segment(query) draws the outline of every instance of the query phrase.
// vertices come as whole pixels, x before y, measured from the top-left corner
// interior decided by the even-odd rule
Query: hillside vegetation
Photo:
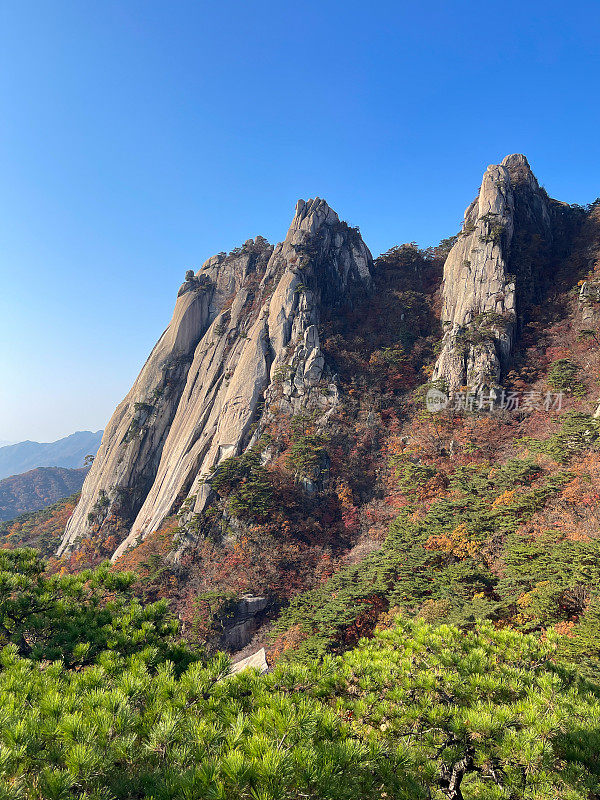
[[[43,556],[50,556],[56,551],[66,524],[74,509],[79,498],[78,492],[43,509],[33,512],[28,512],[20,515],[14,519],[0,523],[0,548],[10,548],[35,547]]]
[[[275,260],[273,284],[294,286],[280,302],[251,269],[259,253],[263,269],[278,251],[262,241],[210,261],[214,284],[191,274],[180,290],[178,304],[197,303],[208,314],[207,293],[223,304],[219,326],[208,327],[202,347],[223,349],[230,369],[209,379],[228,397],[228,382],[245,377],[235,357],[261,345],[261,306],[307,314],[297,340],[280,349],[270,380],[245,434],[201,475],[194,464],[156,454],[142,465],[132,456],[171,436],[172,454],[195,452],[193,416],[182,378],[189,361],[160,376],[162,402],[180,426],[181,441],[151,403],[133,402],[134,433],[117,413],[111,462],[94,472],[74,515],[72,500],[2,527],[0,635],[2,639],[0,757],[6,798],[172,798],[243,799],[590,800],[600,797],[600,419],[597,414],[600,367],[600,201],[582,209],[552,201],[538,185],[522,155],[504,159],[514,172],[514,206],[504,201],[508,169],[496,164],[484,176],[485,189],[505,215],[484,213],[472,203],[461,233],[425,251],[410,243],[391,249],[360,273],[364,291],[353,291],[346,301],[329,305],[315,253],[329,253],[326,273],[332,281],[343,255],[336,241],[357,245],[359,231],[342,225],[323,202],[299,205],[295,225],[312,209],[320,248],[294,245],[295,226],[287,237],[285,266]],[[483,302],[505,302],[502,313],[465,311],[474,268],[500,291],[483,292]],[[227,651],[246,655],[265,646],[271,673],[230,675]],[[230,317],[237,294],[224,301],[218,280],[235,279],[253,327],[240,332]],[[426,405],[428,392],[466,396],[472,379],[489,403]],[[238,608],[249,600],[262,608],[243,639]],[[188,463],[187,479],[178,471],[176,493],[155,476],[159,460],[165,475]],[[159,523],[130,527],[148,498]],[[312,290],[299,280],[298,258],[311,265]],[[204,415],[207,447],[225,447]],[[205,407],[199,357],[193,385]],[[514,301],[512,266],[519,270],[520,307]],[[168,391],[176,373],[178,387],[176,412]],[[490,404],[490,391],[512,401]],[[45,560],[21,546],[39,546]]]
[[[553,665],[556,636],[544,641],[484,623],[465,635],[455,626],[434,627],[391,615],[371,640],[362,640],[352,652],[307,666],[282,666],[266,677],[249,672],[229,677],[229,660],[221,655],[209,659],[178,641],[177,627],[164,602],[143,607],[130,593],[133,577],[103,568],[73,576],[44,576],[44,565],[31,551],[17,550],[0,555],[0,756],[1,760],[0,797],[7,800],[63,800],[113,798],[242,800],[420,798],[591,798],[600,790],[597,739],[600,720],[600,689]]]
[[[599,424],[593,417],[600,369],[600,322],[583,319],[578,284],[600,278],[600,262],[588,259],[600,241],[597,206],[591,208],[566,257],[561,255],[552,286],[541,305],[532,307],[507,379],[506,391],[534,398],[561,390],[561,407],[547,410],[534,401],[510,410],[428,412],[423,401],[440,331],[436,316],[441,265],[449,244],[424,252],[409,244],[392,250],[375,262],[376,293],[324,322],[324,350],[338,372],[341,399],[324,430],[311,414],[273,414],[260,442],[240,456],[224,460],[211,477],[214,501],[206,513],[186,522],[185,531],[196,538],[176,562],[171,559],[186,506],[117,561],[116,568],[133,570],[139,577],[138,591],[145,600],[168,599],[191,640],[220,648],[230,603],[245,593],[268,597],[271,626],[260,635],[272,658],[312,659],[343,650],[374,629],[380,615],[394,606],[431,623],[449,623],[470,627],[478,618],[536,633],[552,628],[561,636],[557,654],[575,660],[588,675],[598,675],[598,535]],[[113,553],[118,531],[112,537],[88,536],[70,556],[52,560],[52,569],[74,570],[99,563]],[[326,460],[328,480],[320,491],[306,492],[303,485]],[[266,450],[271,456],[266,464],[259,455]]]
[[[41,467],[25,473],[0,480],[0,521],[12,520],[19,515],[27,512],[39,510],[67,497],[80,490],[87,472],[87,468],[74,470],[58,467]]]

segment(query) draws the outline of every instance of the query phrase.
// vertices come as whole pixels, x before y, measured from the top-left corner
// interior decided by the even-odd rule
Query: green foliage
[[[178,679],[166,664],[154,676],[141,656],[124,662],[112,658],[80,673],[66,672],[53,665],[45,671],[5,650],[0,678],[0,695],[3,705],[3,797],[75,800],[79,798],[142,798],[162,800],[181,798],[218,798],[260,800],[301,797],[347,800],[378,797],[382,782],[393,792],[401,788],[401,780],[393,775],[392,768],[403,765],[380,744],[362,741],[342,724],[335,712],[317,701],[283,694],[272,689],[268,681],[250,674],[222,681],[228,670],[228,660],[221,656],[208,665],[194,664]]]
[[[92,511],[88,513],[87,517],[89,524],[101,523],[105,516],[110,505],[110,500],[105,490],[101,489],[95,502],[92,508]]]
[[[481,221],[485,222],[486,226],[486,232],[482,235],[479,238],[482,243],[493,243],[497,244],[500,242],[504,228],[501,222],[497,220],[498,214],[491,212],[487,212],[489,213],[481,217]]]
[[[282,364],[275,369],[274,375],[273,379],[274,383],[280,384],[284,382],[289,379],[293,371],[292,367],[288,364]]]
[[[241,454],[225,459],[214,470],[209,480],[212,489],[225,499],[227,511],[234,516],[247,521],[262,521],[267,518],[272,508],[272,490],[267,469],[261,464],[261,454],[263,447],[262,443],[258,443]]]
[[[181,668],[195,657],[176,641],[177,622],[169,613],[165,601],[143,606],[129,591],[136,577],[132,574],[112,571],[107,565],[73,575],[46,575],[44,562],[33,549],[0,550],[0,645],[14,644],[18,654],[36,661],[59,660],[67,667],[81,666],[92,663],[107,649],[125,657],[149,648],[153,649],[155,659],[171,659]]]
[[[143,412],[150,415],[154,409],[154,405],[144,402],[134,402],[134,410],[137,412]]]
[[[503,572],[497,586],[498,595],[516,606],[518,613],[517,620],[523,629],[532,631],[577,619],[579,623],[560,640],[559,653],[566,659],[576,662],[580,671],[600,681],[600,597],[598,590],[600,583],[600,542],[595,540],[570,541],[555,530],[534,536],[514,534],[507,538],[503,551]]]
[[[508,539],[505,546],[503,575],[498,586],[499,591],[510,596],[519,596],[543,586],[549,590],[539,593],[537,598],[531,597],[526,606],[538,623],[543,619],[548,624],[565,618],[559,606],[563,591],[580,587],[587,593],[600,584],[600,544],[596,541],[571,541],[562,539],[557,532],[549,531],[544,534],[532,537],[515,534]],[[552,609],[540,605],[549,599],[549,591],[556,597]]]
[[[194,600],[194,604],[206,617],[208,626],[219,625],[223,620],[232,619],[235,614],[238,601],[238,594],[231,592],[226,592],[218,590],[207,590],[197,595]]]
[[[442,257],[446,257],[454,245],[458,240],[460,234],[455,234],[455,235],[442,239],[439,244],[437,248],[439,253]]]
[[[134,418],[130,424],[123,439],[124,443],[128,443],[134,440],[137,436],[141,434],[142,428],[139,420]]]
[[[562,417],[559,431],[545,440],[537,440],[526,438],[521,440],[528,448],[535,452],[541,452],[550,456],[559,463],[565,463],[572,457],[588,449],[597,447],[598,440],[600,436],[600,422],[589,415],[579,412],[569,412]]]
[[[85,580],[79,576],[59,581],[41,577],[39,560],[32,551],[21,551],[4,558],[3,586],[13,577],[8,593],[15,604],[4,611],[4,621],[38,602],[33,583],[42,585],[45,610],[54,605],[56,613],[46,628],[55,646],[24,658],[17,644],[7,644],[0,652],[0,797],[13,800],[105,800],[208,798],[263,800],[301,797],[346,800],[379,798],[382,785],[399,798],[403,796],[404,765],[387,745],[360,739],[342,722],[335,711],[315,698],[282,692],[273,680],[248,673],[227,679],[229,660],[221,654],[209,662],[165,658],[178,655],[168,628],[154,640],[150,631],[157,606],[137,610],[104,602],[103,629],[110,630],[108,649],[94,649],[88,640],[99,627],[92,612],[79,632],[78,656],[62,631],[76,609],[69,599],[80,595]],[[129,577],[105,571],[86,574],[87,586],[105,588],[117,593],[129,584]],[[18,595],[27,583],[27,597]],[[130,644],[123,648],[122,634]]]
[[[510,314],[501,314],[493,312],[483,312],[483,313],[475,315],[469,323],[458,330],[455,335],[456,342],[459,352],[466,353],[468,348],[487,343],[492,343],[497,339],[499,331],[504,331],[510,323],[514,322],[514,315]]]
[[[585,609],[578,619],[578,624],[566,635],[561,637],[559,645],[559,655],[567,661],[576,664],[579,672],[596,682],[600,682],[600,597],[597,590],[598,582],[593,588],[594,595],[586,603]],[[598,553],[594,552],[594,558],[598,559]]]
[[[577,340],[580,341],[584,341],[589,339],[593,339],[596,343],[596,344],[600,345],[600,340],[595,330],[591,329],[583,329],[578,333]]]
[[[376,259],[373,271],[375,289],[372,294],[353,297],[353,305],[342,313],[328,313],[323,322],[324,333],[322,345],[328,364],[338,374],[341,389],[350,390],[356,400],[365,389],[389,397],[405,392],[419,383],[419,370],[431,354],[439,324],[432,311],[432,297],[441,278],[442,269],[441,254],[438,249],[420,250],[414,242],[393,248]]]
[[[326,454],[326,446],[328,442],[327,434],[313,430],[311,418],[305,415],[297,415],[291,422],[292,432],[290,448],[286,455],[286,466],[300,476],[309,478],[313,476]]]
[[[321,667],[297,668],[296,685],[310,686],[313,693],[326,701],[334,693],[336,709],[350,719],[352,732],[395,748],[408,767],[415,784],[410,795],[414,798],[468,798],[472,800],[586,798],[598,793],[600,770],[597,753],[600,706],[597,692],[579,684],[571,673],[553,667],[554,639],[542,644],[534,638],[484,624],[467,634],[452,626],[437,627],[397,620],[395,625],[341,658],[327,659]]]
[[[465,797],[482,800],[518,798],[586,800],[598,792],[597,732],[600,721],[599,688],[580,684],[571,673],[551,665],[556,644],[483,624],[467,635],[455,627],[413,623],[399,619],[348,654],[308,665],[283,665],[264,677],[250,671],[229,677],[229,661],[224,655],[193,663],[178,672],[150,646],[130,654],[103,651],[89,667],[66,669],[66,659],[41,663],[20,656],[12,643],[0,650],[0,797],[4,800],[193,800],[381,800],[440,800]]]
[[[580,370],[579,365],[568,359],[561,359],[556,361],[551,366],[547,378],[548,385],[555,390],[567,392],[579,398],[584,397],[587,391],[585,385],[576,378]]]
[[[512,489],[516,486],[529,484],[542,473],[541,468],[530,458],[516,458],[507,460],[500,468],[489,468],[478,465],[459,466],[453,473],[450,479],[450,486],[471,496],[485,497],[499,489],[503,490]]]
[[[402,454],[397,456],[392,457],[392,464],[394,468],[394,474],[401,489],[410,496],[413,496],[418,488],[422,486],[431,478],[437,474],[437,470],[429,465],[411,460],[407,455]]]
[[[304,662],[322,657],[329,651],[344,648],[348,629],[359,623],[369,604],[375,602],[384,607],[398,606],[414,614],[426,604],[445,611],[439,618],[469,626],[478,618],[497,618],[507,616],[512,598],[496,594],[497,576],[492,573],[484,556],[491,542],[502,541],[544,505],[564,484],[568,477],[565,473],[540,478],[540,469],[530,458],[510,460],[500,468],[477,465],[457,468],[449,480],[453,498],[434,501],[425,513],[417,514],[417,506],[406,506],[393,523],[381,550],[368,556],[358,564],[344,567],[321,586],[294,599],[274,625],[274,635],[280,635],[293,626],[298,626],[305,638],[290,657]],[[419,479],[432,475],[429,468]],[[508,487],[520,489],[507,493]],[[503,502],[493,503],[503,495]]]
[[[402,345],[394,345],[396,346],[382,348],[373,352],[371,359],[372,363],[388,367],[397,367],[403,364],[406,360],[406,354]]]
[[[382,800],[502,799],[517,798],[587,800],[600,790],[597,751],[600,687],[581,684],[572,672],[552,666],[557,647],[551,635],[544,641],[481,623],[468,633],[446,625],[436,627],[399,619],[345,655],[303,664],[284,664],[265,677],[249,671],[231,677],[226,656],[200,659],[176,641],[176,626],[161,603],[144,607],[128,598],[131,575],[111,572],[107,566],[75,576],[47,576],[35,551],[23,550],[0,553],[0,626],[3,638],[0,654],[0,797],[4,800],[219,800]],[[589,627],[597,623],[598,606],[590,611]],[[204,597],[220,606],[224,597]],[[591,652],[598,644],[588,639],[584,643]]]

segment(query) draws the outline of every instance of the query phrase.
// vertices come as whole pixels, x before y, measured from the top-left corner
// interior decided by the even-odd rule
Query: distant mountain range
[[[72,469],[83,468],[85,456],[89,454],[95,455],[100,444],[102,432],[79,431],[57,441],[49,443],[26,441],[0,447],[0,480],[10,476],[15,476],[40,467],[60,467]]]
[[[70,469],[59,467],[41,467],[21,474],[11,476],[0,480],[0,522],[13,519],[24,512],[36,511],[65,498],[80,490],[89,468]]]

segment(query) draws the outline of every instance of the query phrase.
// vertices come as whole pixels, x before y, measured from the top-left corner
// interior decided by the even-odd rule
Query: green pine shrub
[[[559,431],[544,440],[537,440],[529,438],[523,438],[521,442],[534,452],[546,453],[558,463],[567,463],[571,458],[588,450],[597,448],[600,435],[600,421],[587,414],[579,412],[567,412],[561,419]]]
[[[134,595],[132,589],[136,576],[131,573],[113,571],[107,563],[95,569],[67,575],[50,575],[46,573],[46,564],[33,549],[0,550],[0,646],[13,645],[18,655],[39,662],[59,661],[66,668],[80,668],[93,663],[100,653],[109,649],[115,656],[129,656],[150,648],[156,653],[152,658],[172,661],[179,671],[198,658],[175,637],[178,626],[176,619],[169,613],[166,600],[144,606]]]
[[[209,480],[211,488],[225,500],[227,511],[232,515],[243,520],[260,522],[267,518],[272,508],[272,489],[267,470],[262,464],[261,455],[263,447],[262,443],[258,443],[241,454],[225,459],[215,468]]]
[[[576,377],[581,369],[578,364],[568,359],[559,359],[552,364],[549,370],[547,378],[548,385],[556,391],[561,391],[573,395],[578,398],[584,397],[587,392],[585,385]]]
[[[298,627],[303,639],[288,657],[306,663],[345,648],[349,629],[360,624],[370,603],[384,608],[397,606],[409,613],[417,613],[426,604],[437,603],[444,611],[444,621],[470,626],[478,619],[509,619],[516,595],[499,595],[496,589],[499,577],[492,572],[486,557],[491,543],[501,550],[503,542],[560,490],[568,479],[568,473],[545,476],[531,458],[508,460],[502,467],[492,468],[487,464],[458,467],[450,477],[449,486],[453,498],[433,501],[425,514],[416,515],[417,505],[406,505],[391,525],[383,547],[358,563],[343,567],[323,584],[294,598],[275,623],[273,636],[280,637],[290,628]]]
[[[483,623],[467,634],[456,627],[397,619],[347,654],[306,665],[282,665],[265,677],[250,671],[229,677],[229,660],[222,655],[192,663],[180,673],[152,647],[125,656],[109,649],[99,654],[94,663],[80,669],[67,669],[63,660],[38,662],[19,656],[16,644],[0,650],[0,796],[4,800],[186,800],[325,800],[458,800],[506,800],[516,798],[586,800],[598,794],[600,769],[596,748],[600,721],[600,688],[579,682],[574,673],[553,664],[557,644],[551,635],[544,641]]]

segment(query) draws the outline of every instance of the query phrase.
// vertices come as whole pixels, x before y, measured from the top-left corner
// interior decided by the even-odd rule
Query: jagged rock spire
[[[339,218],[336,212],[327,205],[326,201],[317,197],[306,202],[300,198],[296,204],[295,215],[290,226],[290,230],[304,230],[310,233],[314,233],[324,224],[334,225],[339,223]]]
[[[337,402],[337,387],[318,344],[321,308],[351,302],[354,292],[370,290],[372,257],[357,231],[343,223],[324,200],[317,198],[299,202],[285,240],[274,247],[263,248],[250,264],[243,252],[232,257],[215,256],[181,288],[177,303],[191,303],[198,292],[197,284],[201,282],[206,293],[202,315],[187,327],[187,345],[181,351],[182,366],[166,404],[158,399],[144,417],[136,418],[154,384],[138,381],[107,427],[100,452],[84,487],[82,498],[67,529],[60,553],[76,546],[77,540],[99,526],[92,516],[101,505],[104,522],[108,515],[104,509],[118,506],[118,491],[124,486],[136,496],[127,509],[129,533],[116,550],[114,558],[155,529],[186,500],[187,517],[202,513],[210,496],[210,487],[204,480],[222,459],[240,452],[251,444],[275,404],[291,413],[310,406],[323,411]],[[160,371],[163,358],[154,358],[154,350],[144,370],[151,377]],[[138,419],[139,441],[126,439],[132,420]],[[152,465],[140,480],[140,459]],[[275,389],[278,374],[285,365],[285,380]],[[332,384],[328,394],[323,393],[321,383]]]
[[[500,165],[490,165],[484,174],[478,197],[467,209],[463,228],[447,258],[444,268],[442,322],[444,329],[442,349],[434,370],[433,379],[443,382],[451,393],[465,386],[476,392],[496,389],[500,384],[512,351],[519,322],[520,304],[527,298],[539,277],[529,263],[520,265],[514,234],[537,234],[543,239],[551,239],[550,210],[547,195],[540,188],[524,154],[513,154],[505,157]]]

